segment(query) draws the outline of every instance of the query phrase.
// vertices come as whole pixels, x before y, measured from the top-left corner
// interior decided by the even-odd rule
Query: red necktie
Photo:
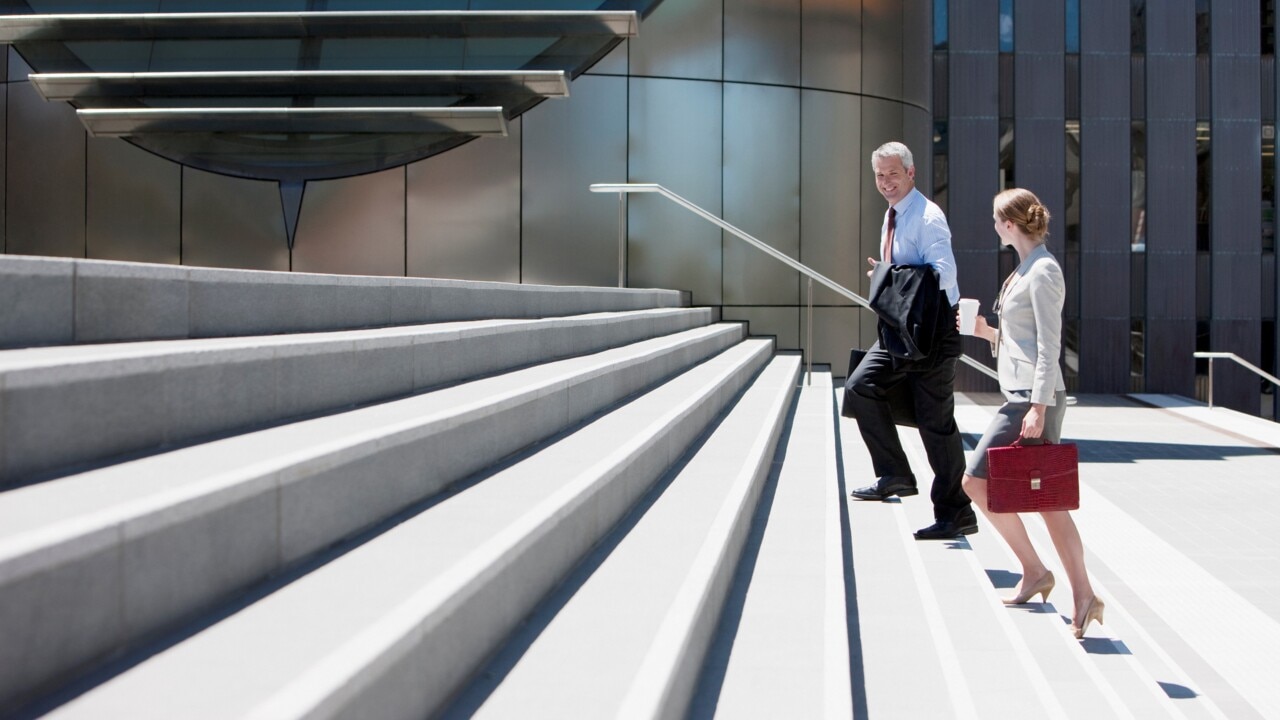
[[[892,256],[893,242],[896,225],[896,209],[891,207],[889,210],[888,219],[887,230],[882,248],[882,260],[888,263],[892,263]]]

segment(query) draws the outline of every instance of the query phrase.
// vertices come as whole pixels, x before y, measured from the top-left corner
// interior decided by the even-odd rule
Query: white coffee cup
[[[975,330],[976,315],[980,304],[977,299],[965,298],[959,299],[959,330],[961,334],[968,335],[973,335]]]

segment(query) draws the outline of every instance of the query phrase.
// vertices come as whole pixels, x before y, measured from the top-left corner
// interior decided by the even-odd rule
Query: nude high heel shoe
[[[1002,598],[1002,603],[1008,605],[1020,605],[1029,602],[1036,594],[1040,594],[1043,602],[1047,602],[1048,595],[1055,586],[1055,579],[1051,571],[1046,571],[1038,580],[1030,584],[1024,583],[1022,589],[1017,595],[1012,597]]]
[[[1073,623],[1071,629],[1073,634],[1076,639],[1082,639],[1090,623],[1095,620],[1100,624],[1103,624],[1103,613],[1106,605],[1096,596],[1094,596],[1087,607],[1080,625],[1078,626]]]

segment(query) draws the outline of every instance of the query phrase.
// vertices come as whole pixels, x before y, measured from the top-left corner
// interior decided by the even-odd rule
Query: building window
[[[1130,351],[1130,392],[1141,393],[1145,391],[1145,343],[1144,320],[1139,317],[1131,318]]]
[[[1132,252],[1139,253],[1146,251],[1146,219],[1145,214],[1146,166],[1146,152],[1145,121],[1131,121],[1131,228],[1130,239]]]
[[[1196,239],[1198,251],[1207,252],[1211,250],[1212,240],[1210,233],[1211,191],[1211,149],[1210,122],[1199,120],[1196,124],[1196,152],[1197,158],[1196,181]]]
[[[1065,239],[1067,252],[1078,252],[1080,241],[1080,122],[1076,120],[1067,120],[1065,124],[1065,146],[1066,150],[1065,169]]]
[[[1276,34],[1276,0],[1262,0],[1260,4],[1261,10],[1261,35],[1260,52],[1263,56],[1275,54]]]
[[[1069,54],[1078,54],[1080,50],[1080,15],[1079,0],[1066,0],[1065,7],[1065,51]]]
[[[940,50],[946,49],[948,45],[948,4],[949,0],[934,0],[933,5],[933,36],[935,49]]]
[[[1145,14],[1146,4],[1145,0],[1131,0],[1131,53],[1142,55],[1146,53],[1145,34]]]
[[[1013,0],[1000,0],[999,5],[999,52],[1004,53],[1014,53],[1014,29]]]
[[[1275,229],[1276,175],[1275,138],[1275,124],[1263,124],[1262,129],[1261,175],[1262,231],[1261,245],[1264,252],[1274,251],[1276,246]]]
[[[1210,4],[1209,0],[1196,0],[1196,32],[1197,54],[1204,55],[1209,54],[1211,48],[1210,27]]]
[[[1277,373],[1277,359],[1276,354],[1277,346],[1276,331],[1278,323],[1274,320],[1263,320],[1261,324],[1262,337],[1261,356],[1261,366],[1273,375]],[[1262,399],[1263,405],[1262,410],[1263,416],[1271,417],[1280,421],[1280,405],[1276,405],[1279,396],[1276,385],[1264,381]]]
[[[999,175],[998,190],[1002,191],[1016,186],[1014,174],[1015,162],[1014,121],[1009,118],[999,120]]]
[[[1064,320],[1063,327],[1063,353],[1064,383],[1068,392],[1076,392],[1079,387],[1079,332],[1080,322],[1078,318],[1069,318]]]

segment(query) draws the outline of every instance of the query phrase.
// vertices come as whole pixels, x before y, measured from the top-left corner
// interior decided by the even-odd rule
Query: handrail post
[[[1214,357],[1207,358],[1209,362],[1208,369],[1208,381],[1207,385],[1208,405],[1209,410],[1213,408],[1213,383]]]
[[[808,368],[806,384],[811,386],[812,382],[812,361],[814,349],[813,344],[813,280],[810,276],[807,280],[807,330],[806,357]]]
[[[620,191],[618,195],[619,202],[618,217],[618,288],[626,288],[626,223],[627,193]]]

